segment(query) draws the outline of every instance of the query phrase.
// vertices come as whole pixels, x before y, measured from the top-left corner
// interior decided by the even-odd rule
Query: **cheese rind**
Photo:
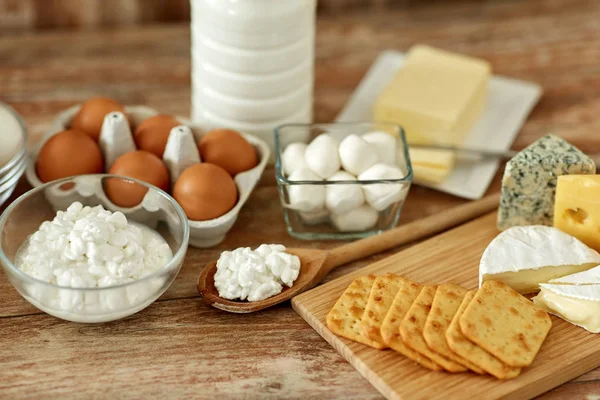
[[[479,285],[488,280],[501,280],[521,293],[526,293],[537,290],[539,284],[558,277],[592,268],[600,263],[600,254],[587,246],[577,239],[555,228],[537,225],[536,226],[514,227],[499,234],[490,244],[483,253],[480,263],[479,272]]]
[[[582,272],[575,273],[558,278],[550,280],[549,283],[554,284],[562,284],[581,285],[600,284],[600,265],[590,269]]]
[[[548,135],[535,142],[515,156],[507,163],[502,180],[502,190],[497,223],[498,229],[503,230],[515,226],[538,225],[553,225],[555,191],[558,176],[570,174],[595,174],[596,168],[594,161],[578,149],[559,137],[552,135]]]
[[[534,303],[549,312],[573,324],[581,327],[593,333],[600,333],[600,285],[587,285],[583,286],[552,284],[541,284],[541,291],[533,300]]]
[[[558,177],[554,210],[554,226],[559,229],[576,237],[589,246],[600,251],[600,175],[566,175]]]
[[[409,143],[452,145],[461,145],[467,133],[482,113],[487,99],[487,88],[491,69],[489,64],[485,61],[424,46],[415,46],[410,49],[402,67],[378,98],[374,107],[374,119],[380,121],[396,122],[403,126]]]

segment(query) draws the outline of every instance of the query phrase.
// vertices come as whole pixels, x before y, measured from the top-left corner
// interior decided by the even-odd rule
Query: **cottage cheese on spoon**
[[[280,293],[283,289],[283,285],[291,287],[299,275],[301,263],[298,257],[285,252],[286,248],[282,245],[268,245],[264,244],[253,250],[247,247],[223,252],[217,262],[217,271],[214,277],[215,285],[220,297],[231,300],[240,300],[257,301],[266,299]]]

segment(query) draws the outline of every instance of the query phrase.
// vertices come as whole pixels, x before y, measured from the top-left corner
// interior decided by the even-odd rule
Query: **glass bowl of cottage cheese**
[[[22,296],[37,308],[53,316],[74,322],[95,323],[121,319],[146,308],[166,291],[180,271],[188,245],[189,225],[184,211],[172,197],[158,188],[140,181],[114,175],[100,174],[78,176],[50,182],[29,191],[13,202],[0,217],[0,261],[7,277]],[[115,183],[124,188],[145,192],[141,205],[129,209],[120,207],[112,202],[106,192],[107,186]]]

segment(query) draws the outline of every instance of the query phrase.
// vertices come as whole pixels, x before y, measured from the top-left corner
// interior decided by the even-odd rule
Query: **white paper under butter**
[[[513,227],[499,234],[489,245],[481,258],[479,272],[479,285],[488,280],[497,280],[502,281],[521,293],[529,293],[537,290],[540,283],[544,283],[556,278],[589,269],[600,264],[600,254],[587,246],[577,239],[555,228],[535,225],[535,226]]]

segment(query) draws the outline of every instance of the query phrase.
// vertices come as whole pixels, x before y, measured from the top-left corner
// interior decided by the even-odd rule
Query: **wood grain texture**
[[[190,2],[199,0],[0,0],[0,32],[31,30],[62,29],[86,29],[110,26],[127,26],[153,23],[176,22],[188,22],[190,18]],[[369,9],[402,8],[409,9],[416,6],[439,3],[440,0],[319,0],[317,4],[318,12],[326,14],[338,14],[346,12],[350,9]],[[442,0],[447,2],[453,0]]]
[[[0,338],[0,361],[0,398],[34,398],[43,396],[57,398],[105,397],[136,398],[144,397],[201,398],[381,398],[380,394],[287,305],[253,316],[233,316],[208,308],[198,297],[195,285],[200,269],[223,250],[275,241],[293,247],[333,248],[338,242],[301,242],[286,235],[272,169],[266,171],[225,242],[212,249],[188,252],[182,271],[170,288],[153,306],[126,320],[109,324],[113,328],[70,324],[42,314],[23,300],[0,273]],[[363,8],[347,11],[342,0],[339,7],[320,14],[317,29],[314,112],[317,122],[332,121],[378,54],[386,49],[404,50],[414,43],[425,43],[489,59],[496,73],[541,83],[545,93],[515,142],[514,149],[520,149],[551,130],[589,152],[600,152],[599,98],[600,84],[600,2],[579,0],[479,1],[433,1],[424,6],[413,0],[406,9],[398,1],[390,1],[385,11]],[[95,94],[115,97],[127,104],[144,104],[167,113],[190,115],[189,26],[185,24],[135,27],[76,32],[52,31],[20,35],[0,33],[0,100],[10,103],[23,115],[30,129],[31,144],[38,140],[56,113]],[[465,202],[458,198],[413,185],[403,211],[401,223],[431,215]],[[548,398],[581,398],[600,393],[600,368],[547,393]],[[132,350],[111,337],[123,338],[139,324],[153,332],[147,348]],[[327,281],[398,252],[397,248],[332,271]],[[204,361],[221,330],[244,341],[228,340],[228,352]],[[190,341],[174,333],[181,321],[191,321]],[[180,347],[170,347],[161,330],[175,336]],[[497,175],[489,191],[498,191],[501,175]],[[30,187],[23,180],[13,198]],[[198,360],[191,371],[187,359]],[[16,5],[26,4],[27,0],[11,0]],[[170,353],[159,352],[166,345]],[[280,369],[268,369],[269,362]],[[153,351],[161,357],[151,358]]]
[[[534,363],[513,380],[503,381],[470,373],[454,374],[428,371],[394,351],[379,351],[335,335],[327,328],[325,320],[327,314],[350,283],[357,277],[372,274],[379,276],[389,273],[395,273],[414,281],[426,284],[456,283],[468,289],[477,289],[479,261],[484,250],[497,234],[496,213],[492,213],[377,262],[363,269],[344,276],[298,296],[292,300],[292,307],[388,399],[420,398],[427,399],[443,397],[449,399],[463,399],[466,392],[475,398],[528,398],[538,395],[594,368],[600,366],[600,337],[553,316],[553,326]]]

